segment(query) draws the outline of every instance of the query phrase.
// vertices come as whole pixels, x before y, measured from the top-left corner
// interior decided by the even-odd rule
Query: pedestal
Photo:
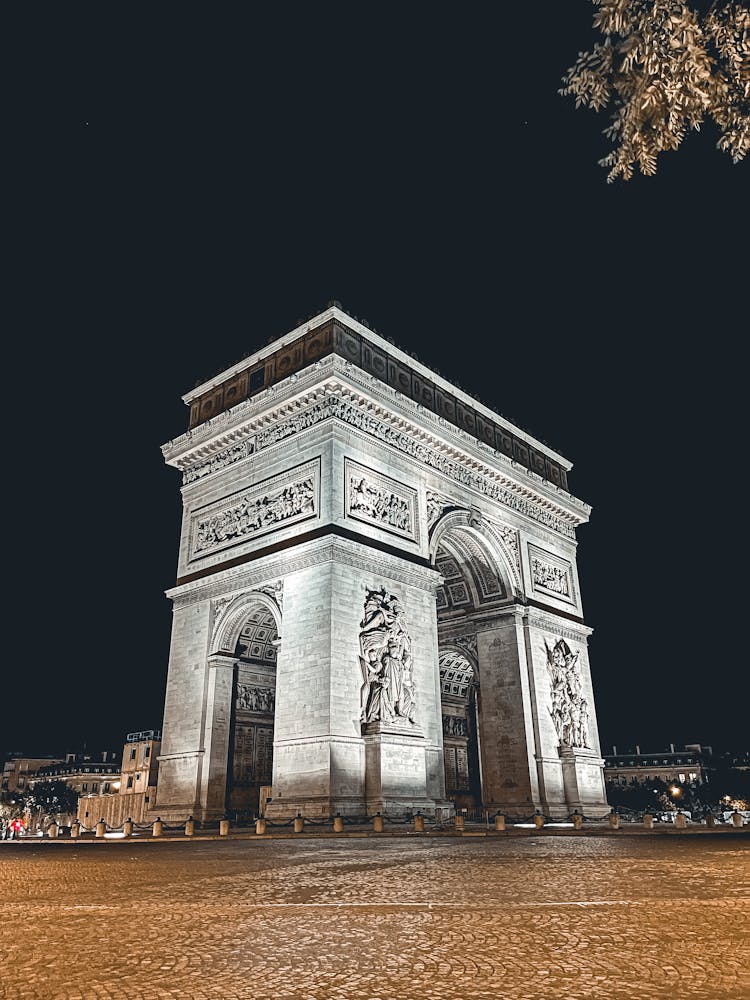
[[[603,759],[593,751],[581,748],[561,747],[559,751],[561,760],[565,797],[570,812],[577,810],[589,818],[600,818],[610,814],[610,808],[606,801],[603,777]]]
[[[366,768],[366,803],[369,816],[378,812],[384,815],[398,816],[417,811],[433,816],[437,808],[444,808],[450,805],[447,801],[439,801],[427,795],[427,773],[425,739],[420,729],[415,726],[372,722],[363,727]]]

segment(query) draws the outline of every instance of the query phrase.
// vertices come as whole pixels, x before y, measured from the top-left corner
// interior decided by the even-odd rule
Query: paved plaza
[[[698,837],[536,836],[502,839],[343,839],[75,844],[4,844],[0,850],[0,997],[56,1000],[189,998],[219,1000],[276,998],[302,1000],[393,1000],[422,997],[470,1000],[559,998],[750,997],[748,918],[750,911],[750,839],[731,835]]]

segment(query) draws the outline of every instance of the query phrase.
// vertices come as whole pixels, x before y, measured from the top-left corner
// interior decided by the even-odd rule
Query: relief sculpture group
[[[377,591],[367,589],[363,619],[360,624],[360,663],[363,680],[361,691],[361,721],[365,723],[378,721],[392,724],[400,718],[414,724],[416,707],[411,640],[407,633],[403,609],[397,597],[383,590]]]

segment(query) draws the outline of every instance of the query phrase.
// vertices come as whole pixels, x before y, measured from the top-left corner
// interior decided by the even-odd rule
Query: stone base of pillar
[[[421,731],[414,726],[372,722],[363,727],[365,750],[366,786],[366,810],[369,815],[379,812],[384,816],[401,816],[419,811],[425,815],[434,816],[437,809],[447,807],[449,803],[435,800],[427,795],[427,773],[425,740]]]
[[[591,750],[581,748],[561,747],[559,751],[561,760],[563,779],[568,812],[578,811],[588,818],[602,818],[610,814],[610,807],[606,800],[603,778],[603,759]]]

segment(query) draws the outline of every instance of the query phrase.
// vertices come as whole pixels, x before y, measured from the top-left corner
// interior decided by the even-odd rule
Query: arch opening
[[[243,613],[243,621],[237,633],[233,651],[235,662],[230,734],[227,803],[231,811],[247,818],[264,811],[272,780],[276,682],[276,665],[279,637],[276,616],[264,601],[251,599]]]
[[[487,622],[493,609],[500,610],[514,601],[515,579],[510,566],[494,540],[485,536],[477,519],[473,521],[469,512],[453,512],[436,528],[431,545],[434,565],[444,580],[436,594],[442,722],[446,796],[454,802],[456,810],[481,810],[483,803],[481,752],[483,728],[481,696],[477,658],[477,621]]]

